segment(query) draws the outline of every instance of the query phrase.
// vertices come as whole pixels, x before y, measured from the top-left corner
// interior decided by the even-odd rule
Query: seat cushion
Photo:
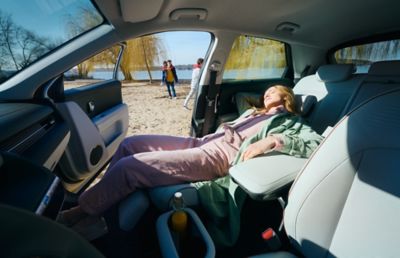
[[[122,230],[129,231],[133,229],[139,220],[146,211],[149,205],[149,201],[147,195],[142,191],[136,191],[131,194],[119,204],[118,209],[119,225]]]

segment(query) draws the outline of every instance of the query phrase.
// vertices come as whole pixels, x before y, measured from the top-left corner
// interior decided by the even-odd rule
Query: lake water
[[[278,78],[282,76],[284,69],[282,68],[271,68],[269,69],[239,69],[229,70],[224,72],[223,79],[248,79],[271,78]],[[113,72],[108,70],[96,70],[88,74],[91,77],[94,79],[111,79]],[[176,69],[178,79],[183,80],[191,80],[192,70],[182,70]],[[132,72],[133,78],[136,80],[148,80],[149,76],[147,71],[138,71],[136,72]],[[151,71],[152,78],[155,80],[161,80],[162,75],[162,71]],[[118,74],[118,79],[123,80],[124,78],[123,74],[120,71]]]

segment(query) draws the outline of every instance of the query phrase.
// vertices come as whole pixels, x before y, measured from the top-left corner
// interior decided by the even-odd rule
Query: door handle
[[[87,104],[89,111],[89,112],[93,112],[95,108],[95,103],[93,101],[89,101]]]

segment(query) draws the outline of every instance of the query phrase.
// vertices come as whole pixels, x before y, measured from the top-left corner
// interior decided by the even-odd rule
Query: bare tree
[[[33,32],[16,25],[10,15],[5,14],[0,11],[0,63],[2,68],[5,67],[9,69],[21,70],[55,47],[55,44],[49,38],[40,37]]]
[[[76,15],[72,16],[73,15],[66,16],[66,20],[65,24],[70,38],[72,38],[96,26],[101,23],[103,19],[97,12],[93,12],[88,6],[82,5],[80,9],[82,15],[77,17]],[[78,74],[79,78],[88,78],[90,72],[94,69],[97,64],[102,61],[101,54],[90,58],[83,62],[77,65]]]
[[[0,12],[0,34],[1,36],[0,45],[2,49],[2,58],[8,60],[6,59],[11,59],[16,70],[19,70],[18,63],[12,46],[15,44],[15,40],[14,36],[16,32],[15,31],[16,27],[12,20],[10,15],[6,15]]]

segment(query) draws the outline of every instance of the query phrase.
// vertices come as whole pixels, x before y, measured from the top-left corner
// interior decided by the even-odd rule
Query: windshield
[[[4,81],[51,51],[73,38],[99,25],[103,22],[103,18],[89,0],[33,0],[29,1],[23,0],[3,0],[0,9],[0,84]]]

